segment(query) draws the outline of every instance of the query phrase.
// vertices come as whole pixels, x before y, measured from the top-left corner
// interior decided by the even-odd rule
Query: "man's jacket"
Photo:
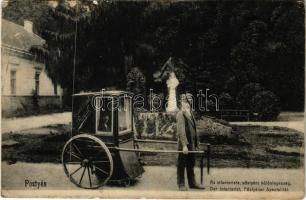
[[[183,111],[179,111],[177,114],[176,118],[177,126],[177,132],[178,146],[178,150],[182,150],[185,145],[187,146],[189,151],[193,151],[196,150],[195,148],[199,147],[199,138],[196,129],[196,123],[192,113],[191,114],[190,116]]]

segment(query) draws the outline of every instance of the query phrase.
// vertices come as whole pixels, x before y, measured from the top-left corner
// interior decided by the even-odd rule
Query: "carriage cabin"
[[[72,125],[73,127],[72,134],[76,136],[79,135],[89,134],[98,138],[110,149],[110,152],[115,163],[112,175],[111,180],[131,180],[141,175],[144,171],[135,152],[127,152],[112,150],[112,147],[116,147],[134,149],[134,134],[132,100],[132,94],[124,91],[100,91],[102,92],[82,93],[73,95],[73,120]]]
[[[132,93],[127,92],[123,91],[100,91],[102,92],[82,93],[73,95],[73,130],[74,134],[78,134],[85,133],[93,134],[100,137],[104,140],[106,144],[112,144],[116,146],[120,143],[127,142],[127,140],[133,139],[133,126],[132,103]]]

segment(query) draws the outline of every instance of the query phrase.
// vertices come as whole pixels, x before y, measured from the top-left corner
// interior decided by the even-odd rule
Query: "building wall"
[[[22,56],[13,52],[7,52],[2,50],[1,68],[2,94],[2,116],[5,117],[18,116],[18,112],[26,115],[26,113],[33,113],[34,107],[33,93],[35,90],[35,73],[40,71],[39,80],[39,87],[37,101],[40,111],[48,110],[52,112],[53,107],[58,109],[62,107],[62,96],[63,92],[62,88],[58,84],[57,89],[57,94],[55,94],[54,85],[51,80],[48,76],[46,72],[44,64],[37,62],[32,59],[27,58],[26,56]],[[11,83],[11,72],[12,70],[16,71],[16,81],[15,94],[12,94]]]
[[[12,53],[3,53],[1,62],[2,68],[2,96],[12,96],[11,87],[11,71],[14,70],[16,71],[16,92],[14,96],[32,96],[32,93],[35,88],[35,75],[36,71],[40,71],[39,80],[39,90],[38,95],[41,96],[62,96],[62,89],[58,84],[57,89],[57,95],[54,92],[54,85],[51,80],[48,76],[46,72],[44,64],[15,55]]]
[[[17,117],[24,116],[35,114],[39,113],[38,112],[34,106],[33,101],[33,97],[31,96],[2,96],[1,103],[2,101],[2,117],[6,118],[9,117]],[[38,99],[39,112],[44,113],[48,113],[60,110],[62,106],[62,100],[61,96],[39,96]]]

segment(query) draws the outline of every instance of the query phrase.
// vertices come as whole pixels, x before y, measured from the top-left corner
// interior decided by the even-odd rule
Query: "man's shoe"
[[[178,186],[180,191],[187,191],[188,189],[184,186],[186,185],[180,185]]]
[[[196,183],[194,184],[189,186],[190,188],[195,189],[204,189],[206,188],[202,185]]]

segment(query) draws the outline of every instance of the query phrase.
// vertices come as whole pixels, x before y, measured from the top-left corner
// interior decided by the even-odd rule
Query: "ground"
[[[303,150],[303,133],[292,129],[271,126],[245,125],[234,125],[232,134],[228,137],[213,135],[206,135],[200,132],[202,142],[207,142],[211,144],[210,163],[212,167],[248,167],[271,168],[299,168],[302,164],[304,155]],[[51,125],[45,127],[13,132],[2,135],[3,142],[2,147],[2,160],[10,163],[19,162],[30,162],[39,163],[43,162],[60,163],[60,157],[62,149],[65,143],[71,136],[70,131],[71,127],[68,125]],[[170,154],[160,154],[148,153],[142,155],[143,160],[149,165],[161,165],[170,166],[176,164],[176,155]],[[160,149],[177,149],[177,144],[171,145],[142,144],[139,148]],[[203,149],[206,150],[206,146],[202,146]]]
[[[3,161],[2,166],[3,170],[2,177],[2,185],[4,190],[16,190],[20,189],[39,190],[47,189],[50,190],[81,190],[70,182],[64,173],[61,164],[43,163],[40,164],[26,163],[19,162],[13,165],[9,165]],[[220,189],[222,187],[237,187],[237,185],[227,184],[218,184],[217,181],[246,181],[268,181],[281,182],[290,180],[289,191],[301,191],[303,188],[303,180],[299,177],[303,176],[303,168],[286,170],[279,169],[231,168],[213,168],[208,175],[206,170],[204,170],[204,184],[206,188],[204,192],[211,191],[211,187],[216,187]],[[116,186],[108,186],[103,187],[103,191],[123,189],[126,191],[173,191],[177,192],[176,177],[176,168],[173,166],[145,166],[145,171],[135,184],[128,187]],[[47,183],[47,187],[38,189],[38,188],[25,187],[25,180],[35,181],[44,181]],[[199,177],[200,171],[197,167],[195,171],[198,183],[200,182]],[[203,191],[195,190],[190,191],[195,191],[199,194],[203,193]],[[243,188],[240,183],[239,187],[243,190]],[[214,185],[211,181],[217,182]],[[275,188],[277,186],[270,186]],[[259,186],[264,188],[264,186]]]
[[[66,112],[62,113],[58,113],[35,116],[32,116],[20,118],[2,118],[1,121],[1,132],[4,133],[12,132],[30,129],[37,128],[49,125],[60,124],[69,124],[71,121],[71,112]]]
[[[101,190],[97,191],[100,195],[112,197],[118,193],[113,191],[130,192],[136,196],[140,194],[132,192],[142,190],[142,194],[146,197],[151,196],[148,192],[157,190],[163,195],[163,191],[173,191],[173,195],[179,197],[192,197],[192,195],[207,195],[213,188],[232,187],[232,185],[212,185],[212,181],[225,180],[252,181],[260,180],[275,181],[285,181],[290,180],[289,191],[303,191],[303,169],[304,147],[303,121],[298,120],[294,122],[298,125],[287,128],[279,126],[288,126],[289,122],[277,122],[261,123],[262,127],[253,122],[239,123],[232,124],[233,128],[233,132],[230,137],[205,135],[201,132],[201,137],[202,141],[211,143],[211,166],[210,175],[204,168],[204,184],[206,188],[205,192],[199,191],[191,193],[177,193],[176,180],[176,172],[175,165],[177,156],[165,154],[150,154],[142,155],[142,159],[146,164],[144,167],[146,171],[140,179],[133,185],[123,190],[121,187],[113,186],[106,186]],[[37,128],[37,126],[27,130],[19,130],[12,124],[19,122],[27,127],[27,120],[22,119],[19,121],[11,122],[11,126],[5,130],[13,129],[2,134],[2,186],[5,191],[20,189],[29,189],[32,191],[38,189],[25,187],[25,180],[36,181],[43,181],[47,182],[47,189],[57,190],[78,189],[68,179],[65,175],[60,160],[60,156],[64,143],[71,137],[70,132],[71,127],[65,122],[58,124],[57,119],[53,119],[51,125]],[[140,148],[167,149],[176,149],[176,145],[151,146],[147,145]],[[199,167],[196,168],[197,179],[199,179]],[[47,123],[41,120],[36,126]],[[94,194],[95,191],[86,196]],[[47,120],[48,116],[43,117]]]

